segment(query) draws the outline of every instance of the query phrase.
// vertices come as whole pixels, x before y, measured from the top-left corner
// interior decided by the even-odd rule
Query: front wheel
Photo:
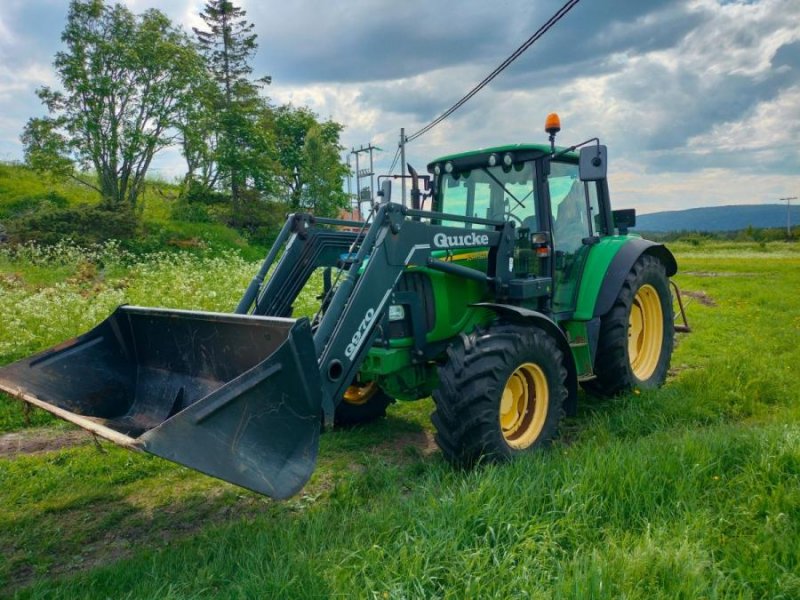
[[[588,391],[605,396],[612,396],[627,392],[635,388],[652,389],[661,386],[665,381],[671,358],[673,346],[673,321],[672,300],[667,276],[663,264],[653,256],[642,255],[629,272],[610,311],[601,318],[601,323],[595,368],[596,378],[584,384]]]
[[[484,458],[491,460],[506,460],[547,445],[556,434],[564,411],[563,406],[568,394],[566,384],[567,373],[562,352],[550,335],[532,325],[499,324],[484,330],[480,330],[464,336],[447,350],[447,363],[439,369],[440,386],[433,393],[436,409],[431,418],[437,431],[436,440],[446,459],[455,464],[470,465]]]
[[[354,382],[345,392],[342,400],[335,409],[334,426],[348,426],[371,422],[385,416],[388,406],[393,403],[394,399],[381,390],[375,382],[361,384]]]

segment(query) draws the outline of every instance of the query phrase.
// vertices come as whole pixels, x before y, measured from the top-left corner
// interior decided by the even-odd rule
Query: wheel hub
[[[642,381],[649,379],[653,374],[658,366],[664,335],[663,313],[659,296],[657,291],[652,285],[646,284],[640,287],[634,298],[629,318],[628,337],[628,352],[631,368],[636,378]]]
[[[365,405],[378,389],[376,382],[372,381],[364,385],[352,385],[347,388],[343,396],[344,401],[353,405]]]
[[[516,368],[507,381],[500,400],[500,423],[503,436],[505,440],[513,449],[524,449],[532,445],[538,438],[543,428],[547,415],[549,400],[549,390],[546,378],[541,368],[533,363],[525,363]]]

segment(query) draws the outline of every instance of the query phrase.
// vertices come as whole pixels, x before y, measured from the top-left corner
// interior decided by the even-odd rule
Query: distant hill
[[[697,208],[637,215],[637,224],[635,230],[649,232],[692,231],[733,231],[746,229],[750,226],[757,228],[767,228],[786,227],[786,204],[766,204],[764,205],[734,205]],[[791,208],[791,225],[800,227],[800,207],[793,204]]]

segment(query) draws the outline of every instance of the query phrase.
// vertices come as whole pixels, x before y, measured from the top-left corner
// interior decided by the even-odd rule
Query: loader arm
[[[431,257],[432,252],[442,249],[434,241],[445,236],[479,240],[470,244],[488,246],[496,262],[489,274],[470,269],[474,277],[482,279],[490,286],[500,286],[508,277],[508,257],[513,250],[513,238],[510,224],[495,222],[492,230],[482,230],[479,236],[465,236],[465,229],[431,225],[413,220],[406,209],[397,204],[385,204],[378,212],[375,225],[370,229],[345,279],[337,290],[314,337],[323,389],[323,408],[327,420],[332,419],[334,409],[355,376],[375,338],[384,313],[390,304],[397,283],[406,268],[412,265],[432,266],[435,262]],[[455,244],[452,248],[468,247]]]
[[[292,304],[315,269],[327,265],[347,268],[313,336],[322,388],[322,408],[327,424],[331,424],[335,408],[358,371],[377,334],[384,313],[391,302],[397,282],[408,266],[419,265],[483,281],[501,296],[511,277],[508,258],[513,255],[514,239],[513,223],[407,209],[399,204],[385,203],[378,208],[373,223],[361,232],[344,232],[318,228],[314,225],[357,225],[353,223],[293,214],[287,223],[294,231],[286,240],[286,249],[268,281],[257,294],[248,291],[256,300],[249,308],[256,314],[271,316],[288,316]],[[432,252],[458,248],[489,247],[490,265],[487,273],[432,258]],[[486,226],[488,229],[470,230],[421,222],[421,219],[457,221]],[[347,255],[347,265],[342,265],[342,254]],[[271,267],[265,260],[264,273]],[[276,243],[284,242],[280,236]],[[455,241],[442,243],[442,239]]]

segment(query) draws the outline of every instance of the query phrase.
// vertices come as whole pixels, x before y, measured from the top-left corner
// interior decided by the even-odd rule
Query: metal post
[[[791,239],[791,217],[790,219],[791,211],[790,213],[791,200],[797,200],[799,197],[785,197],[778,200],[787,203],[787,239]]]
[[[405,145],[406,139],[405,137],[404,128],[401,128],[400,133],[401,166],[400,170],[401,178],[401,204],[406,207],[406,187],[405,172],[406,168]]]
[[[350,154],[348,153],[346,158],[346,162],[348,170],[347,181],[347,195],[351,210],[351,217],[353,214],[353,207],[352,184],[352,175]]]
[[[373,161],[373,151],[375,148],[370,141],[369,147],[370,181],[370,206],[372,206],[375,199],[374,174]]]
[[[356,168],[356,201],[360,209],[361,203],[361,187],[360,182],[359,159],[359,151],[353,150],[353,154],[355,154]]]
[[[362,202],[366,202],[371,205],[375,194],[374,185],[373,150],[381,150],[370,142],[366,148],[362,144],[359,149],[353,148],[351,153],[356,155],[356,189],[357,201],[360,211]],[[369,199],[362,201],[362,189],[360,181],[367,178],[369,179]],[[369,152],[369,168],[360,169],[359,154],[363,152]]]

